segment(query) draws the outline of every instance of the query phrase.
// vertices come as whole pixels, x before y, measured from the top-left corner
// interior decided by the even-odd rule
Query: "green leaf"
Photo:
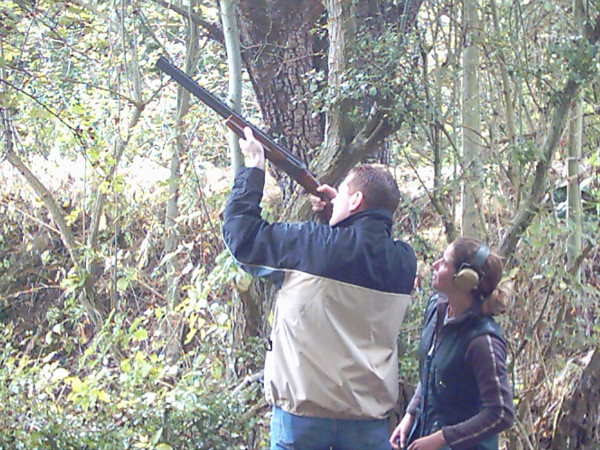
[[[137,341],[142,341],[148,338],[148,333],[145,329],[141,328],[139,328],[133,335],[134,339]]]
[[[117,284],[117,288],[119,292],[123,292],[127,290],[131,281],[132,280],[128,277],[122,277],[118,279]]]
[[[160,444],[156,444],[154,448],[157,450],[171,450],[173,447],[168,444],[164,443],[158,443]]]

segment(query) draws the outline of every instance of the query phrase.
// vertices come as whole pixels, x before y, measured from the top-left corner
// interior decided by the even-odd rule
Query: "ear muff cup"
[[[463,263],[455,275],[454,280],[455,286],[460,290],[464,292],[470,292],[478,287],[483,273],[482,267],[490,253],[490,248],[482,243],[469,263]]]
[[[456,287],[460,290],[464,292],[470,292],[478,286],[480,279],[479,274],[474,269],[470,268],[462,268],[455,276],[454,282]]]

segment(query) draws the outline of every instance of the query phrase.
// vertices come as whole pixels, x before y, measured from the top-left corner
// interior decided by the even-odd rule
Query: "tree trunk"
[[[163,328],[164,335],[169,337],[166,347],[166,357],[172,364],[178,360],[181,353],[181,320],[175,309],[179,302],[179,291],[180,267],[177,252],[179,241],[177,225],[177,219],[179,215],[178,201],[181,175],[180,168],[182,155],[188,154],[187,147],[187,142],[184,131],[185,127],[184,118],[188,112],[190,104],[189,100],[190,96],[188,91],[179,86],[177,97],[177,111],[176,122],[177,134],[174,144],[170,167],[169,188],[169,195],[166,206],[165,227],[165,256],[168,260],[165,265],[166,271],[166,297],[168,313]],[[190,19],[188,23],[189,34],[186,41],[185,72],[191,75],[196,67],[198,50],[198,26]],[[189,10],[194,11],[197,2],[192,1],[189,6]]]
[[[256,94],[267,133],[278,138],[279,142],[307,164],[312,158],[310,151],[319,147],[323,140],[323,122],[321,116],[313,116],[310,107],[310,100],[313,95],[306,77],[310,75],[315,67],[319,68],[323,63],[319,48],[320,42],[313,30],[325,11],[322,2],[318,0],[275,1],[240,0],[238,14],[243,59]],[[284,202],[292,196],[295,187],[290,179],[275,170],[275,176],[278,180],[283,192]]]
[[[567,251],[568,265],[572,266],[577,258],[581,254],[582,246],[583,222],[583,215],[581,197],[581,190],[579,176],[579,168],[581,155],[582,137],[583,107],[583,97],[581,92],[576,96],[572,117],[569,124],[568,139],[568,174],[567,197],[567,222],[569,230],[569,236],[567,244]],[[574,277],[579,280],[580,276],[579,269]]]
[[[539,207],[539,203],[545,192],[545,186],[548,174],[555,152],[565,128],[567,121],[570,106],[580,90],[582,85],[589,77],[591,73],[586,73],[584,67],[579,70],[569,73],[564,87],[556,96],[556,101],[551,123],[545,137],[541,151],[542,155],[536,166],[530,194],[513,219],[510,227],[504,236],[500,244],[499,254],[506,258],[512,254],[522,234],[530,224]],[[600,14],[594,21],[590,20],[585,22],[583,34],[589,44],[595,44],[600,38]],[[581,44],[581,53],[585,55],[587,45]]]
[[[36,193],[44,204],[61,235],[62,241],[67,249],[74,267],[82,282],[83,291],[80,299],[95,329],[100,329],[107,312],[97,301],[90,276],[84,272],[81,253],[78,245],[65,220],[66,214],[55,200],[52,194],[39,180],[15,152],[12,134],[12,127],[8,113],[4,108],[0,108],[0,112],[5,130],[6,159],[25,179],[29,185]]]
[[[133,132],[140,120],[146,105],[143,101],[142,90],[141,74],[138,62],[137,48],[133,43],[130,49],[130,63],[128,69],[131,78],[132,96],[134,100],[134,107],[123,138],[118,132],[115,138],[116,142],[114,146],[115,150],[112,156],[113,161],[106,176],[101,184],[112,185],[122,158],[132,136]],[[98,188],[90,216],[91,220],[87,243],[88,248],[93,250],[97,247],[101,221],[103,216],[106,199],[106,193]],[[90,277],[88,283],[95,284],[96,274],[101,272],[102,263],[92,251],[85,261],[86,270]],[[135,30],[131,30],[134,37],[130,40],[124,22],[125,16],[121,13],[120,33],[122,42],[135,42]],[[115,302],[116,290],[113,290],[111,298],[111,306],[105,305],[102,309],[102,321],[106,318],[111,309],[116,307]],[[116,277],[117,268],[115,258],[114,273]],[[115,255],[118,250],[114,248]],[[126,45],[123,50],[128,50]],[[99,329],[97,324],[95,329]]]
[[[556,416],[556,425],[552,442],[552,448],[561,449],[588,449],[595,448],[600,440],[600,425],[597,420],[600,415],[600,351],[594,349],[583,359],[584,365],[583,370],[572,373],[572,379],[566,381]]]
[[[479,66],[478,33],[479,25],[477,0],[463,0],[464,37],[465,47],[463,51],[463,94],[462,115],[463,119],[462,136],[463,165],[462,169],[463,177],[461,210],[461,227],[462,235],[474,237],[483,237],[483,226],[478,219],[477,203],[481,197],[482,190],[480,185],[481,167],[481,159],[483,155],[483,148],[481,144],[481,128],[479,94]]]
[[[508,164],[508,168],[507,172],[514,190],[517,204],[519,203],[521,179],[521,164],[517,157],[517,135],[515,123],[515,116],[509,72],[506,62],[506,58],[502,47],[498,47],[498,57],[500,61],[500,72],[502,83],[502,96],[504,100],[506,123],[511,149]],[[501,33],[500,28],[497,8],[495,0],[490,0],[490,7],[494,30],[498,37]]]
[[[235,15],[235,10],[236,0],[221,0],[220,4],[224,38],[228,58],[229,88],[227,102],[232,110],[239,113],[241,105],[241,87],[242,89],[241,68],[240,40]],[[239,145],[239,140],[237,136],[232,130],[228,130],[228,139],[233,176],[243,164],[243,157]]]
[[[328,0],[327,5],[329,20],[329,28],[328,32],[330,39],[328,58],[328,88],[334,92],[339,90],[342,82],[342,77],[346,69],[348,61],[347,49],[349,40],[354,40],[355,27],[352,22],[352,0]],[[347,134],[344,130],[344,118],[348,116],[345,114],[344,102],[334,101],[329,107],[326,119],[324,148],[328,151],[336,151],[343,147]]]
[[[583,106],[583,95],[580,91],[575,99],[572,115],[569,125],[567,148],[568,153],[567,164],[568,174],[567,197],[567,223],[569,230],[569,236],[567,244],[567,258],[569,266],[573,266],[576,259],[581,253],[582,248],[583,216],[581,197],[581,191],[579,175],[580,161],[582,150]],[[585,17],[584,12],[578,9],[578,1],[574,1],[574,14],[576,23],[582,23]],[[580,280],[580,270],[576,267],[575,279]]]
[[[263,313],[262,305],[264,300],[257,290],[260,286],[260,281],[254,279],[247,289],[242,289],[236,285],[234,307],[232,313],[233,318],[232,347],[236,349],[251,336],[260,336]],[[230,107],[236,112],[240,112],[242,80],[241,71],[240,37],[235,15],[236,7],[236,0],[221,0],[220,3],[224,37],[228,58],[229,87],[228,102]],[[238,170],[243,164],[244,160],[240,149],[238,136],[230,129],[228,135],[229,148],[232,166],[232,177]],[[238,373],[235,375],[242,376],[246,373]]]
[[[545,192],[547,177],[555,152],[565,128],[571,103],[580,88],[579,82],[571,77],[560,94],[558,104],[553,114],[552,121],[545,137],[542,149],[542,155],[536,166],[534,175],[529,195],[513,219],[510,227],[504,236],[500,244],[499,253],[502,257],[508,258],[513,252],[523,232],[527,229],[538,210],[540,202]]]
[[[391,125],[386,114],[374,98],[364,105],[364,121],[344,138],[335,138],[332,131],[326,148],[321,149],[318,154],[313,153],[324,142],[325,120],[321,115],[312,115],[311,107],[317,75],[326,71],[324,56],[325,41],[319,32],[313,31],[325,23],[325,9],[322,1],[312,0],[291,1],[287,0],[276,0],[271,2],[242,0],[238,12],[242,49],[242,56],[254,87],[267,131],[275,136],[300,159],[311,166],[322,182],[334,185],[355,165],[368,155],[375,154],[384,138],[397,129],[401,124]],[[422,0],[409,0],[401,6],[394,7],[392,2],[373,1],[347,3],[355,8],[356,13],[352,20],[344,13],[327,12],[330,17],[329,25],[349,32],[368,19],[369,28],[374,34],[382,30],[391,22],[401,22],[403,33],[413,26]],[[311,215],[309,203],[303,198],[293,202],[288,201],[295,191],[290,179],[274,174],[283,188],[284,203],[287,207],[282,217],[288,220],[305,219]],[[347,128],[340,115],[332,129],[337,133]],[[341,45],[330,37],[329,44],[334,47]],[[342,5],[332,2],[328,7],[336,8]]]
[[[442,75],[440,70],[434,70],[434,78],[433,83],[430,79],[431,72],[429,62],[430,54],[423,55],[422,81],[425,91],[425,100],[427,104],[432,106],[429,109],[431,115],[427,119],[429,123],[428,132],[428,138],[433,152],[433,188],[429,190],[423,185],[430,201],[443,222],[447,242],[452,242],[456,238],[455,209],[454,193],[448,196],[449,188],[443,180],[443,167],[444,161],[443,148],[448,147],[453,148],[456,154],[455,139],[448,135],[445,129],[446,115],[442,113],[443,106],[442,95]],[[445,63],[451,65],[456,65],[456,55],[452,47],[453,41],[459,38],[456,27],[452,26],[449,30],[447,45],[444,53],[451,59]],[[451,104],[458,93],[458,89],[453,89]],[[442,136],[447,138],[449,145],[442,145]],[[434,57],[438,69],[440,62]],[[453,122],[452,129],[457,128]],[[417,173],[416,166],[412,169]],[[453,186],[457,183],[449,183]],[[456,120],[453,114],[452,119]]]

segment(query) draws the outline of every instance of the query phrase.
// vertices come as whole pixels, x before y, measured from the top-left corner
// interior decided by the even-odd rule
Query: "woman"
[[[405,448],[409,450],[442,449],[498,449],[498,433],[512,425],[513,417],[512,394],[509,386],[506,368],[506,346],[498,325],[491,316],[501,312],[509,290],[498,285],[502,275],[502,261],[489,248],[474,239],[461,237],[448,246],[441,257],[434,264],[433,286],[436,291],[428,301],[419,351],[420,369],[420,382],[403,418],[392,434],[390,442],[394,449]]]

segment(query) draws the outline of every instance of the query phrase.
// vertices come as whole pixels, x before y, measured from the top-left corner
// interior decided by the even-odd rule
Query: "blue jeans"
[[[386,419],[374,420],[347,420],[300,416],[288,413],[275,405],[271,421],[270,444],[270,450],[328,450],[332,448],[336,450],[390,450],[388,423]]]

